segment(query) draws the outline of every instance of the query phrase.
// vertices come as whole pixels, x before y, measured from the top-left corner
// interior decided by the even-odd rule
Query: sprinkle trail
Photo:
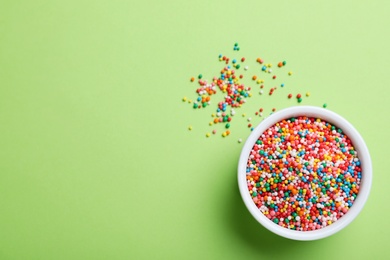
[[[244,105],[252,97],[252,90],[258,91],[258,94],[253,95],[262,100],[259,102],[268,102],[264,99],[273,98],[275,104],[278,102],[273,97],[277,92],[284,93],[285,89],[294,88],[293,84],[286,82],[281,73],[285,73],[286,60],[277,62],[275,66],[267,62],[262,58],[252,59],[241,55],[238,57],[230,57],[219,53],[218,59],[223,65],[222,69],[215,76],[208,79],[202,73],[198,73],[190,77],[190,82],[197,85],[196,91],[197,97],[191,100],[186,97],[182,98],[183,103],[187,101],[194,110],[202,110],[207,108],[211,105],[216,106],[216,111],[212,114],[213,120],[208,122],[209,127],[220,128],[223,137],[229,136],[231,129],[235,130],[233,119],[236,112],[235,109],[241,109],[244,118],[246,112],[251,114],[256,111],[251,111],[243,110]],[[238,42],[233,45],[233,50],[236,55],[240,48]],[[303,97],[299,93],[296,99],[297,103],[303,102]],[[256,118],[262,120],[262,112],[256,114]],[[252,62],[250,75],[248,73],[248,63]],[[292,100],[293,94],[288,94],[288,98]],[[247,127],[251,130],[255,129],[252,125]],[[291,76],[293,72],[289,71],[287,75]],[[204,133],[209,133],[213,130],[209,129]],[[252,122],[254,127],[258,122]],[[305,91],[308,98],[310,93]],[[225,130],[230,129],[229,134]],[[212,135],[206,134],[206,138]],[[252,67],[253,63],[258,64]],[[219,93],[224,96],[218,96]],[[215,101],[211,99],[219,99]],[[259,85],[259,90],[256,85]],[[252,87],[248,86],[252,84]]]

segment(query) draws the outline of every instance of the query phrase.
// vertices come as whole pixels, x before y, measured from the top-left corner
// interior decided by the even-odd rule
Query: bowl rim
[[[362,137],[356,129],[344,118],[336,113],[324,108],[309,106],[294,106],[276,112],[267,117],[255,128],[247,139],[242,149],[239,160],[238,167],[238,183],[241,196],[247,208],[251,214],[259,223],[272,232],[286,238],[305,241],[311,240],[315,240],[327,237],[336,233],[344,228],[352,222],[362,210],[368,198],[370,192],[372,181],[372,164],[370,155],[367,147]],[[345,134],[349,137],[357,152],[361,162],[362,176],[359,193],[352,206],[345,215],[330,225],[318,230],[310,231],[297,231],[288,229],[275,224],[264,215],[260,211],[254,203],[247,189],[246,174],[246,165],[249,154],[258,137],[267,129],[281,120],[298,116],[302,116],[319,118],[332,124],[342,129]]]

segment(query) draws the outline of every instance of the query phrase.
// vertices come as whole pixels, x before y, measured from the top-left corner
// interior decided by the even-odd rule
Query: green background
[[[283,259],[328,258],[383,259],[388,255],[388,186],[388,134],[390,46],[389,25],[390,1],[208,1],[117,1],[73,1],[4,1],[0,1],[0,259]],[[348,227],[331,237],[319,241],[305,242],[291,241],[272,234],[255,221],[246,209],[239,195],[236,179],[236,168],[242,144],[237,143],[238,138],[246,139],[250,133],[241,112],[252,115],[254,125],[261,121],[252,114],[262,106],[268,114],[272,107],[279,109],[299,104],[293,99],[288,101],[287,93],[312,93],[300,104],[319,106],[326,102],[329,109],[342,115],[356,127],[365,140],[372,156],[374,175],[371,195],[363,211]],[[190,104],[181,102],[181,97],[196,98],[196,85],[188,79],[201,73],[208,79],[218,74],[223,65],[217,59],[219,53],[235,58],[247,57],[248,77],[260,69],[254,59],[261,57],[275,65],[280,60],[287,60],[286,68],[274,68],[287,87],[278,89],[272,97],[258,94],[258,85],[246,105],[239,109],[232,123],[230,137],[221,138],[222,126],[217,126],[217,135],[206,138],[205,133],[213,130],[208,125],[218,99],[212,99],[212,106],[194,112]],[[232,52],[235,41],[239,43],[240,52]],[[295,74],[287,76],[289,69]]]

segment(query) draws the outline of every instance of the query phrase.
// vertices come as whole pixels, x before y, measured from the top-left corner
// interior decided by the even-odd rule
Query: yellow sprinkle
[[[187,99],[187,97],[183,97],[182,101],[185,102]]]
[[[210,137],[210,133],[208,133],[207,132],[206,137]]]
[[[288,75],[291,76],[292,74],[291,70],[289,73],[288,71]]]
[[[209,123],[210,126],[214,124],[213,123],[212,121],[210,122]]]
[[[214,113],[210,116],[215,117],[215,113]]]
[[[188,130],[192,130],[192,126],[190,126],[189,125]]]
[[[242,117],[245,117],[246,116],[245,112],[243,115],[242,113]]]
[[[308,98],[310,96],[310,92],[307,92],[306,95]]]

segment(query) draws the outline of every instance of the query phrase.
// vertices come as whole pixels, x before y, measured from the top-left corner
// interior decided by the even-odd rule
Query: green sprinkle
[[[200,80],[202,78],[202,74],[199,74],[198,77]]]
[[[327,106],[327,104],[325,102],[323,105],[323,108],[326,108]]]

